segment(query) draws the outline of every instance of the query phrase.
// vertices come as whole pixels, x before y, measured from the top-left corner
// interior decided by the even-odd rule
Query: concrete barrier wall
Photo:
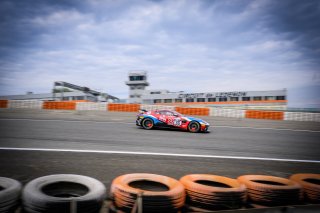
[[[138,112],[140,108],[140,104],[117,104],[111,103],[109,104],[108,105],[108,111],[112,111],[125,112]]]
[[[175,110],[180,113],[188,115],[207,116],[219,116],[223,117],[246,118],[261,119],[282,120],[301,121],[305,121],[320,122],[320,113],[296,112],[275,111],[269,110],[247,110],[237,109],[229,109],[214,107],[200,107],[196,108],[192,107],[181,107],[165,105],[151,105],[129,104],[107,103],[84,102],[64,101],[59,101],[55,102],[51,101],[36,101],[30,100],[26,101],[14,100],[0,100],[0,108],[22,108],[35,109],[58,110],[85,110],[106,111],[129,112],[137,112],[141,109],[151,110],[162,109]]]
[[[276,120],[283,120],[284,118],[284,112],[275,111],[271,111],[255,110],[246,110],[245,114],[245,118],[263,119]]]
[[[313,113],[297,112],[286,112],[285,111],[284,120],[301,121],[307,121],[320,122],[320,113]]]
[[[209,108],[187,108],[179,107],[175,107],[175,110],[178,112],[182,114],[189,115],[207,116],[209,116],[210,112],[209,114]]]
[[[56,110],[76,110],[76,104],[78,103],[74,102],[69,102],[63,101],[57,102],[59,101],[52,102],[50,101],[46,102],[47,101],[43,102],[43,109]]]
[[[142,106],[141,104],[141,109],[144,109],[149,111],[152,110],[165,110],[163,109],[171,110],[175,110],[176,107],[175,106],[159,105],[147,105],[143,104]]]
[[[80,102],[76,104],[76,110],[85,110],[102,111],[107,111],[107,107],[108,103],[102,103],[86,102]]]
[[[214,108],[210,108],[210,116],[214,116],[227,117],[244,118],[245,116],[245,110],[234,109],[230,109]]]
[[[43,107],[43,101],[31,100],[13,100],[8,102],[8,108],[13,108],[17,109],[21,108],[32,109],[42,109]]]

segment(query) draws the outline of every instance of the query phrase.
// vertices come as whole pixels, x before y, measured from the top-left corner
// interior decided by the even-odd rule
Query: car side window
[[[168,116],[173,116],[173,113],[169,111],[167,111],[166,114]]]

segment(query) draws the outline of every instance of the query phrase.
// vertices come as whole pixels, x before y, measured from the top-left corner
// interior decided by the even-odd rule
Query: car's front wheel
[[[200,124],[197,122],[190,122],[190,124],[188,126],[188,130],[193,133],[199,132],[200,130]]]
[[[142,122],[142,124],[141,124],[143,128],[149,130],[153,128],[154,127],[154,123],[152,119],[148,118],[145,118]]]

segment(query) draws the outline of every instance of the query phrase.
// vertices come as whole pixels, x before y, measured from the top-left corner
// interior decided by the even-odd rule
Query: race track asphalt
[[[240,175],[247,174],[265,174],[286,177],[294,173],[320,173],[320,124],[313,122],[295,122],[213,117],[202,117],[212,124],[211,132],[195,134],[176,130],[144,130],[134,125],[135,113],[85,112],[52,111],[38,110],[0,110],[0,175],[17,179],[25,183],[39,176],[62,173],[69,173],[87,175],[99,179],[108,187],[113,179],[121,174],[141,172],[161,174],[176,178],[193,173],[206,173],[227,176],[235,178]]]

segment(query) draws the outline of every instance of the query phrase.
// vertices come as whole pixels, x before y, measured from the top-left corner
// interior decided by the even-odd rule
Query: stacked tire
[[[221,176],[204,174],[190,174],[192,175],[187,175],[181,178],[180,181],[184,186],[186,190],[187,196],[186,202],[189,208],[200,208],[199,211],[209,210],[218,210],[237,209],[241,208],[244,204],[246,200],[246,189],[245,185],[240,183],[235,179],[230,178]]]
[[[304,198],[306,202],[316,203],[320,203],[320,174],[295,174],[291,176],[290,179],[298,183],[302,186],[304,194]]]
[[[106,197],[106,187],[99,181],[90,177],[70,174],[59,174],[57,175],[44,176],[33,180],[26,185],[23,191],[22,196],[23,210],[28,213],[67,213],[71,212],[84,213],[98,213],[102,206],[103,202]]]
[[[142,208],[142,212],[177,212],[184,206],[185,200],[185,190],[182,184],[178,181],[172,178],[160,175],[143,173],[135,173],[133,174],[128,174],[120,176],[113,180],[111,187],[111,194],[114,200],[115,206],[119,209],[126,212],[130,212],[134,209]]]
[[[246,185],[248,194],[249,202],[252,204],[256,204],[266,206],[279,206],[292,205],[296,205],[301,203],[302,193],[301,186],[297,183],[291,180],[284,178],[272,176],[258,175],[246,175],[238,177],[238,181]]]
[[[21,183],[13,179],[8,178],[4,177],[0,177],[0,212],[3,213],[8,213],[12,212],[16,209],[19,204],[20,196],[22,187]]]

